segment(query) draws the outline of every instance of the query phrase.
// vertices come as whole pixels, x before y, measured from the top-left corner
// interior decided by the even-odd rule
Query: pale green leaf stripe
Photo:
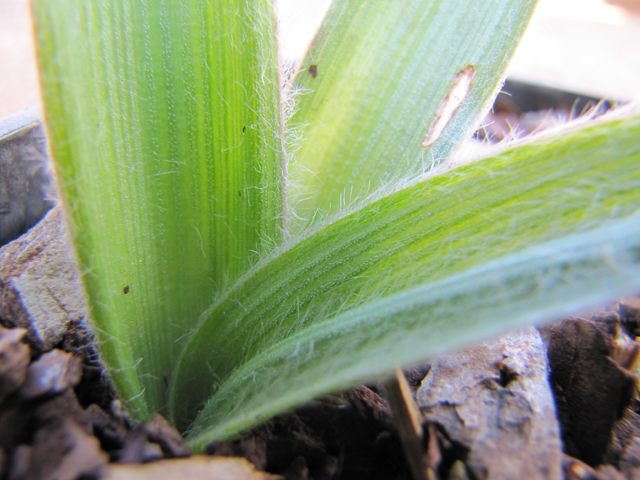
[[[546,243],[470,269],[459,274],[377,301],[311,327],[273,347],[244,365],[227,380],[212,398],[198,417],[191,432],[191,446],[201,452],[210,441],[228,437],[312,398],[390,373],[395,369],[424,361],[437,355],[487,338],[519,325],[538,323],[609,301],[617,295],[636,292],[640,287],[640,215],[617,221],[598,229]]]
[[[101,360],[109,370],[118,392],[136,417],[142,418],[167,405],[166,384],[182,346],[178,339],[190,330],[214,297],[248,269],[263,241],[281,238],[282,200],[279,125],[279,86],[275,40],[275,21],[270,0],[211,2],[203,0],[162,2],[139,0],[33,0],[43,92],[52,149],[90,301],[92,317],[100,345]]]
[[[301,92],[297,109],[288,125],[288,153],[292,159],[289,165],[287,188],[288,229],[295,232],[315,216],[335,214],[345,202],[351,202],[379,186],[402,178],[413,177],[448,157],[454,147],[474,130],[495,91],[536,4],[535,0],[399,0],[391,2],[344,0],[333,3],[294,81],[294,89]],[[422,146],[442,100],[447,94],[457,74],[471,65],[476,69],[471,91],[438,140],[428,148]],[[313,64],[318,69],[314,79],[308,69]],[[308,219],[301,222],[296,215]]]
[[[324,228],[280,255],[262,264],[248,275],[211,309],[191,338],[179,362],[171,394],[171,409],[174,420],[185,429],[197,410],[233,372],[256,355],[308,326],[375,299],[384,297],[414,286],[444,278],[483,263],[544,242],[594,228],[606,221],[631,215],[640,205],[640,117],[607,123],[520,147],[449,172],[388,196]]]

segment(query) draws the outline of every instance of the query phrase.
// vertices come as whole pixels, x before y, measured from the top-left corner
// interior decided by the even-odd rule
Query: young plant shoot
[[[517,145],[504,145],[491,156],[451,169],[499,90],[510,59],[536,6],[534,0],[335,0],[294,76],[278,59],[276,16],[271,0],[102,0],[32,0],[46,122],[62,195],[82,273],[102,363],[134,419],[144,420],[157,411],[170,418],[201,452],[210,440],[229,438],[306,400],[382,376],[519,325],[548,320],[640,289],[640,113],[629,107],[581,128],[569,128]]]

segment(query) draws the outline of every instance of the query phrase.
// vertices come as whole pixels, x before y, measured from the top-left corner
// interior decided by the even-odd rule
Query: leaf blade
[[[433,282],[509,254],[552,240],[596,228],[604,223],[634,214],[640,204],[640,147],[635,140],[640,133],[640,116],[611,122],[532,143],[446,173],[392,194],[327,226],[253,270],[206,314],[180,359],[172,388],[171,409],[174,421],[186,428],[194,413],[234,371],[260,353],[313,324],[364,304],[428,282]]]
[[[345,203],[352,203],[380,186],[408,178],[414,178],[449,156],[459,143],[473,132],[495,94],[508,62],[535,6],[536,1],[432,1],[408,0],[386,4],[353,0],[333,3],[294,81],[294,91],[304,92],[297,97],[297,110],[290,120],[287,150],[292,158],[288,167],[288,224],[294,233],[307,226],[315,217],[335,215],[341,211]],[[466,84],[471,91],[455,89]]]
[[[190,433],[190,442],[195,451],[202,451],[209,442],[235,436],[241,431],[312,398],[392,373],[395,369],[422,362],[453,349],[505,332],[509,328],[545,321],[611,300],[622,293],[635,293],[640,286],[640,217],[636,215],[588,232],[559,239],[481,265],[444,279],[426,284],[355,309],[311,327],[265,351],[233,373],[200,413]]]
[[[33,0],[44,102],[51,144],[89,299],[94,326],[101,348],[101,356],[121,396],[127,401],[135,416],[143,418],[166,406],[166,380],[181,349],[180,339],[216,295],[248,269],[265,237],[277,242],[282,234],[282,175],[279,151],[279,86],[273,10],[268,0],[230,1],[215,7],[206,1],[142,2],[136,0],[95,2]]]

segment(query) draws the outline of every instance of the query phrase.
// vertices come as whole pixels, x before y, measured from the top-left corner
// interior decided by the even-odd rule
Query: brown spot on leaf
[[[466,99],[471,90],[476,72],[474,65],[468,65],[456,75],[446,95],[442,100],[436,112],[435,117],[423,142],[421,147],[426,148],[434,144],[440,137],[449,123],[457,113],[459,108]]]
[[[128,294],[130,290],[130,288],[128,285],[124,287],[123,292],[124,294]]]
[[[310,65],[308,69],[309,71],[309,72],[314,79],[317,77],[318,73],[318,66],[316,65]]]
[[[242,196],[242,194],[240,190],[238,190],[238,194],[241,198]]]
[[[246,128],[246,126],[243,126],[242,132],[244,133]]]

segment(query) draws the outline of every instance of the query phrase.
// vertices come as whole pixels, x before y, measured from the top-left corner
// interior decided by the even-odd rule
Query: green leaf
[[[280,144],[279,93],[274,14],[269,0],[240,0],[217,3],[184,0],[149,2],[130,0],[82,1],[78,0],[33,0],[43,94],[51,145],[90,304],[91,314],[100,345],[100,355],[120,394],[138,419],[166,406],[167,383],[183,344],[180,340],[216,296],[251,267],[266,242],[278,242],[282,235],[283,200]]]
[[[171,389],[171,409],[173,420],[185,429],[207,399],[226,387],[226,381],[259,354],[311,326],[377,299],[382,299],[419,285],[427,285],[466,271],[470,276],[474,267],[543,243],[596,228],[606,222],[624,218],[636,212],[640,203],[640,117],[614,121],[519,147],[451,171],[387,196],[325,227],[294,246],[262,262],[212,307],[192,336],[179,362]],[[224,420],[230,425],[249,426],[245,421],[234,418],[249,413],[240,409]],[[361,336],[376,336],[374,327],[370,330],[362,323]],[[325,389],[333,374],[315,378]],[[413,360],[430,356],[432,352],[424,349]],[[279,409],[266,405],[264,410],[274,413]],[[392,358],[386,357],[390,365],[399,364]],[[242,394],[251,397],[257,392],[248,391]],[[346,364],[350,353],[347,349],[344,353]],[[343,387],[345,383],[337,382],[333,388]],[[224,435],[234,433],[234,429],[226,429]]]
[[[536,2],[532,0],[503,1],[499,0],[402,0],[391,2],[345,0],[333,3],[294,81],[293,89],[296,112],[288,123],[287,148],[289,156],[287,187],[287,229],[295,233],[315,219],[339,213],[345,204],[353,204],[380,186],[418,176],[449,156],[460,142],[471,135],[491,103],[510,58],[527,24]]]
[[[321,395],[390,373],[394,370],[503,332],[508,328],[539,322],[607,301],[621,292],[634,293],[640,288],[640,216],[609,223],[601,228],[546,243],[470,269],[458,274],[368,304],[306,329],[259,355],[234,372],[207,404],[194,423],[190,442],[195,451],[202,451],[210,441],[235,435],[242,430],[296,405]]]

